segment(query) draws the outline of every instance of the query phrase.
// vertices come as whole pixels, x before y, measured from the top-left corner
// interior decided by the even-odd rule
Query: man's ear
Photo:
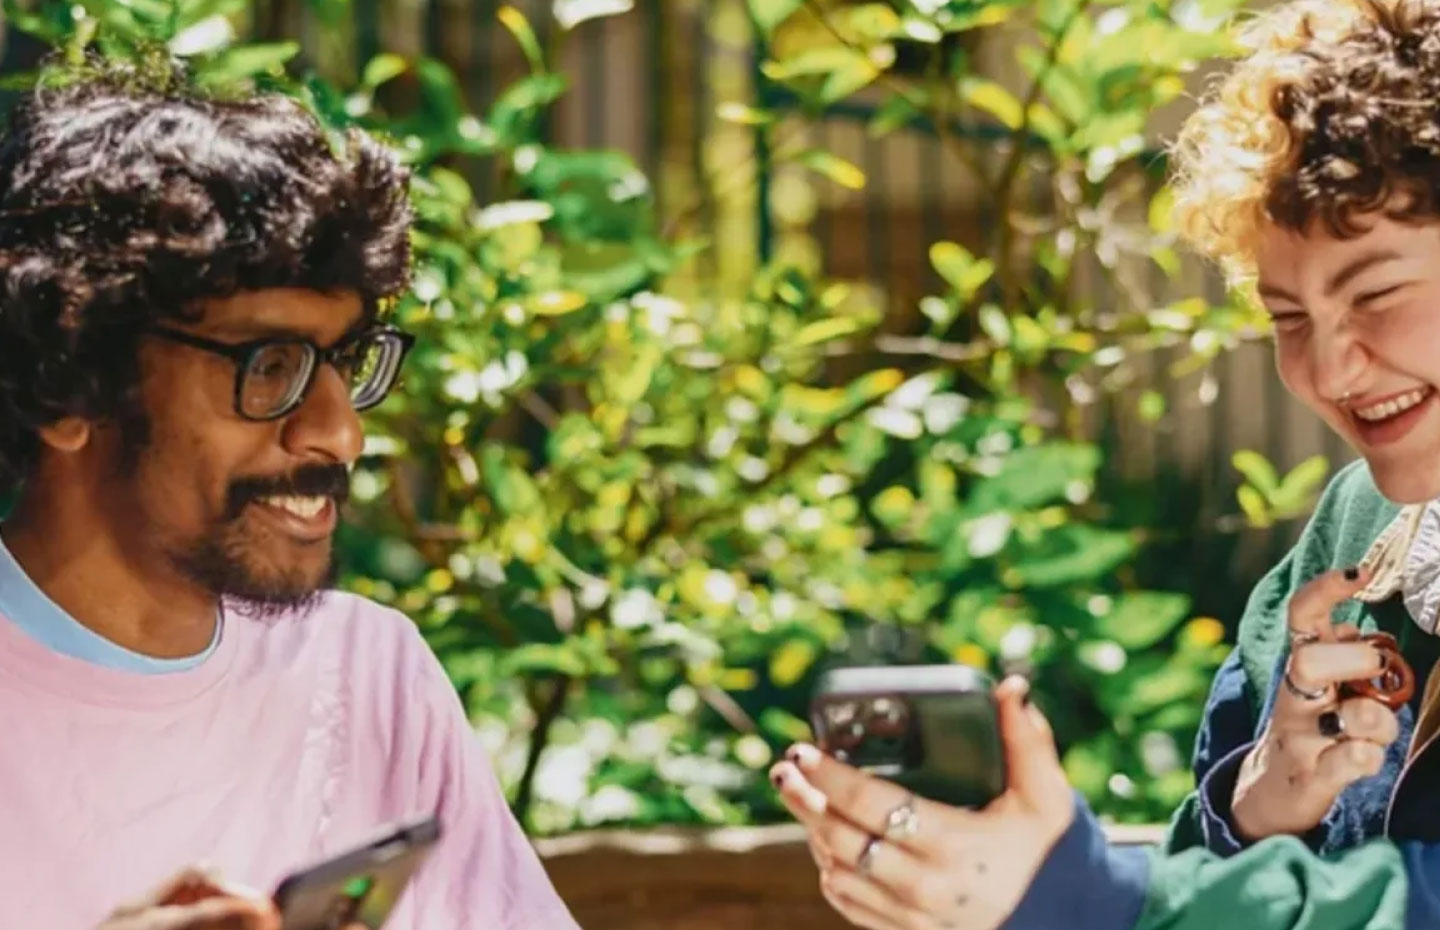
[[[68,416],[39,428],[38,433],[43,442],[50,447],[63,452],[78,452],[88,444],[92,436],[93,430],[91,421],[77,416]]]

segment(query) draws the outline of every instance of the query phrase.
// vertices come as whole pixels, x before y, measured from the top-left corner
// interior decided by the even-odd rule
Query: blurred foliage
[[[249,83],[295,93],[334,127],[360,125],[390,139],[415,170],[417,279],[396,320],[420,336],[400,392],[374,414],[342,543],[352,588],[412,615],[443,660],[533,830],[554,831],[603,823],[742,823],[783,817],[763,773],[784,744],[805,737],[808,691],[825,661],[920,659],[1031,673],[1076,785],[1105,813],[1120,820],[1162,819],[1191,786],[1185,758],[1211,674],[1224,652],[1222,623],[1192,616],[1185,595],[1143,588],[1129,568],[1145,536],[1119,502],[1096,499],[1103,454],[1085,435],[1084,410],[1137,359],[1160,347],[1186,347],[1173,375],[1197,372],[1262,321],[1241,303],[1149,305],[1134,280],[1177,272],[1165,192],[1148,199],[1163,162],[1145,142],[1151,114],[1180,95],[1185,71],[1229,48],[1221,24],[1235,0],[942,0],[849,4],[749,0],[767,95],[721,103],[719,114],[764,141],[764,173],[801,166],[848,187],[864,186],[863,172],[832,153],[788,144],[781,123],[854,97],[874,105],[874,135],[925,125],[971,167],[995,217],[976,243],[934,242],[928,256],[943,287],[920,303],[926,330],[901,339],[878,330],[884,311],[862,282],[824,280],[802,261],[775,260],[740,294],[714,287],[682,302],[666,284],[711,242],[677,240],[660,225],[649,180],[622,152],[560,149],[546,141],[546,115],[570,84],[531,22],[510,6],[499,12],[531,70],[474,113],[445,64],[381,53],[347,83],[284,71],[294,44],[242,44],[233,25],[244,0],[49,0],[27,9],[5,0],[13,24],[57,44],[134,56],[141,40],[165,41],[211,87]],[[1238,461],[1255,491],[1240,502],[1271,519],[1293,512],[1320,472],[1308,464],[1282,481],[1252,456]],[[1097,307],[1077,284],[1078,255],[1096,255],[1118,298]],[[500,195],[477,204],[471,183],[476,163],[501,166]],[[833,357],[858,354],[877,361],[853,377],[836,377]],[[1145,396],[1141,416],[1163,417],[1163,398]],[[986,67],[976,50],[991,42],[1007,51]],[[992,170],[981,156],[995,145],[1003,157]]]

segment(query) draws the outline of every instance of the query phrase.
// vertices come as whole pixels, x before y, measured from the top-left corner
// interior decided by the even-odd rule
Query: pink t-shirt
[[[187,864],[212,863],[224,877],[270,892],[289,871],[373,836],[378,826],[437,812],[445,835],[386,925],[386,930],[578,930],[509,810],[486,758],[439,663],[406,617],[356,596],[331,592],[311,615],[258,621],[229,612],[216,653],[195,669],[159,676],[109,670],[55,653],[0,616],[0,929],[92,930],[118,905],[143,894]]]

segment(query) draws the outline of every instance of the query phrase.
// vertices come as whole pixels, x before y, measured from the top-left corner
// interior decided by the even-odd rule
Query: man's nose
[[[347,465],[358,459],[363,447],[363,431],[359,417],[351,401],[349,385],[336,369],[328,364],[321,364],[308,394],[299,407],[288,416],[281,440],[288,451],[298,458],[314,460],[323,459]]]

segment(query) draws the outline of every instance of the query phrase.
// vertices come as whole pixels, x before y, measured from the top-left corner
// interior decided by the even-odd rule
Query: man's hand
[[[153,893],[138,901],[118,908],[97,930],[279,930],[281,921],[272,904],[267,900],[224,884],[213,875],[199,869],[187,869],[168,881]]]
[[[1073,796],[1057,756],[1050,727],[1038,710],[1025,703],[1028,685],[1021,679],[1009,679],[996,690],[1001,730],[1006,750],[1009,784],[1006,793],[979,812],[910,797],[902,788],[825,757],[812,746],[796,746],[771,772],[787,807],[806,828],[811,849],[821,870],[821,888],[828,901],[854,924],[872,930],[994,930],[1015,910],[1053,845],[1069,826],[1074,814]]]
[[[1289,680],[1281,682],[1272,716],[1257,743],[1245,758],[1238,775],[1231,806],[1233,823],[1241,837],[1253,841],[1275,834],[1300,835],[1319,825],[1343,789],[1358,779],[1379,773],[1387,747],[1399,736],[1397,715],[1379,701],[1359,697],[1337,701],[1337,684],[1378,675],[1382,669],[1380,653],[1368,644],[1356,642],[1360,632],[1353,626],[1332,627],[1331,611],[1366,586],[1365,574],[1335,571],[1317,577],[1294,594],[1287,613],[1293,650],[1285,673]]]

